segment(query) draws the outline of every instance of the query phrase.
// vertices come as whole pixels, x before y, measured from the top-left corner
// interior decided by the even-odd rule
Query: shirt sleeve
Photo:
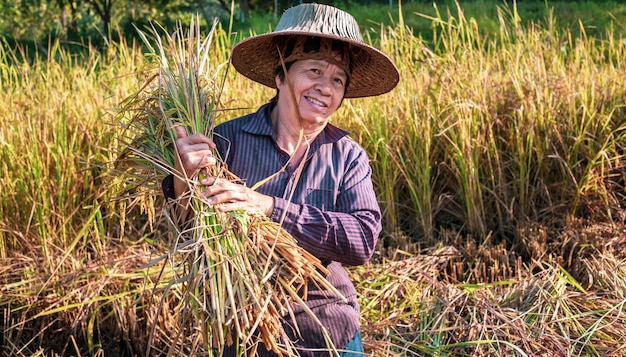
[[[173,174],[168,174],[163,180],[161,184],[162,191],[164,196],[166,200],[175,199],[174,182],[174,178]]]
[[[362,151],[352,163],[342,179],[335,207],[331,212],[309,204],[295,204],[281,198],[275,198],[275,205],[270,219],[282,223],[284,228],[298,241],[299,245],[323,261],[331,260],[340,262],[345,265],[359,265],[367,263],[373,255],[381,228],[381,214],[371,180],[371,169],[366,153]]]

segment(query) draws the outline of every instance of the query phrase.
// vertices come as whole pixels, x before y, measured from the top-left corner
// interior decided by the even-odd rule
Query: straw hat
[[[396,67],[389,57],[380,51],[364,42],[356,20],[349,14],[332,6],[310,3],[296,6],[286,10],[281,17],[275,30],[271,33],[254,36],[243,40],[233,47],[231,55],[231,62],[237,71],[250,79],[272,88],[276,88],[275,77],[275,70],[284,54],[288,40],[298,36],[310,36],[339,41],[346,43],[349,52],[350,82],[344,97],[351,98],[374,96],[386,93],[392,90],[399,81],[399,73]]]

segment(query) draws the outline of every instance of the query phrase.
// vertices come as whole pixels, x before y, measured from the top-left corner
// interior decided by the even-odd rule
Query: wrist
[[[267,217],[271,217],[272,214],[274,209],[274,197],[270,196],[268,196],[268,198],[267,203],[266,203],[264,212]]]
[[[174,174],[173,185],[174,193],[177,198],[184,194],[188,189],[187,183],[175,175]]]

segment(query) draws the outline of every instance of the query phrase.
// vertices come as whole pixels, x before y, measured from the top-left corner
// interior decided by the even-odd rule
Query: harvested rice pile
[[[166,212],[177,233],[176,242],[167,256],[156,259],[148,267],[168,258],[175,274],[163,292],[169,297],[176,297],[180,305],[174,308],[180,318],[178,331],[172,331],[171,354],[183,336],[200,331],[202,338],[197,348],[205,351],[212,349],[221,354],[225,347],[234,344],[237,351],[253,357],[259,342],[280,355],[293,355],[292,347],[282,328],[281,317],[290,314],[293,304],[299,304],[309,311],[304,304],[308,283],[319,284],[341,296],[324,278],[326,270],[319,260],[299,247],[293,237],[264,215],[238,211],[226,213],[215,209],[202,194],[198,175],[193,177],[181,177],[189,186],[188,194],[167,203]],[[125,102],[120,115],[126,129],[124,137],[125,149],[118,162],[118,169],[130,174],[136,190],[157,185],[166,175],[174,174],[174,163],[178,158],[175,146],[175,126],[184,126],[188,133],[201,133],[211,138],[219,105],[220,85],[218,73],[227,66],[211,64],[209,52],[215,25],[205,39],[201,39],[200,26],[192,24],[188,32],[179,26],[173,34],[154,28],[150,36],[140,31],[143,41],[158,64],[158,70],[139,91]],[[239,181],[218,158],[218,165],[209,175]]]

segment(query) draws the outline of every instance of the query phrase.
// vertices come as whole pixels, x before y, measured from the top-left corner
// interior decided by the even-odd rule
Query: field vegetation
[[[375,356],[626,356],[626,135],[626,39],[619,23],[591,33],[583,17],[561,27],[558,13],[548,11],[539,21],[529,21],[513,6],[493,6],[488,29],[457,4],[423,14],[404,12],[390,24],[369,27],[367,39],[395,59],[403,79],[394,91],[378,98],[346,100],[332,122],[347,128],[370,155],[376,188],[384,215],[384,230],[373,262],[350,270],[360,295],[365,350]],[[155,66],[135,42],[122,41],[76,53],[51,40],[45,52],[27,50],[19,46],[0,44],[0,207],[0,354],[9,356],[66,355],[142,355],[149,349],[153,355],[174,347],[178,355],[185,355],[200,339],[192,333],[176,339],[179,317],[184,311],[162,291],[175,272],[165,261],[152,261],[168,252],[175,238],[161,210],[163,206],[158,180],[134,189],[114,170],[123,129],[118,115],[121,102],[144,86]],[[254,110],[274,94],[225,67],[220,121]],[[221,26],[215,34],[212,61],[226,64],[233,37]],[[427,37],[406,23],[428,23]],[[606,12],[615,17],[620,10],[617,6]]]

